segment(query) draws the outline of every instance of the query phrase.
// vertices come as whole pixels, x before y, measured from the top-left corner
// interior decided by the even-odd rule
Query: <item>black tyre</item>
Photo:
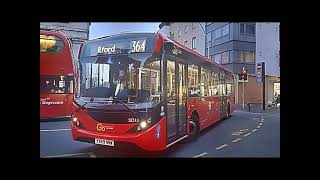
[[[194,140],[199,136],[200,130],[199,120],[197,116],[198,115],[192,114],[190,121],[189,132],[189,136],[187,141],[190,142]]]

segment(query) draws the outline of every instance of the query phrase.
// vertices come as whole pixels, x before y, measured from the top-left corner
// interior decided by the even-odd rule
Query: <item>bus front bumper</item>
[[[106,140],[113,141],[114,146],[112,147],[117,147],[121,144],[126,143],[131,143],[137,146],[142,149],[149,151],[160,151],[165,149],[166,147],[166,121],[165,117],[158,122],[154,125],[148,129],[142,132],[129,134],[129,133],[122,135],[113,135],[103,134],[85,130],[86,129],[81,129],[77,127],[72,123],[71,124],[72,136],[74,140],[79,141],[96,144],[95,143],[95,139],[101,139]],[[160,127],[160,132],[157,136],[157,127]]]

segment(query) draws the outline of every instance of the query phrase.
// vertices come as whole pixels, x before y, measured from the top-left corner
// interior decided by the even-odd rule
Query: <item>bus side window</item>
[[[188,65],[188,84],[189,96],[192,97],[199,97],[200,95],[200,91],[199,75],[199,70],[198,66],[194,65]]]

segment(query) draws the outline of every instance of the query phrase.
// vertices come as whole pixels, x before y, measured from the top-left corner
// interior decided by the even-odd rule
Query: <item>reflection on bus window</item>
[[[208,96],[208,91],[209,81],[209,77],[210,71],[204,68],[201,68],[201,96],[205,97]]]
[[[214,96],[219,95],[218,85],[219,83],[218,73],[212,72],[211,71],[210,78],[209,92],[209,96]]]
[[[161,91],[160,84],[160,60],[155,60],[155,61],[147,63],[144,66],[141,73],[141,89],[148,91],[149,91],[150,95],[150,100],[155,102],[159,102],[160,100]]]
[[[189,83],[188,81],[189,96],[192,97],[199,97],[200,95],[200,90],[198,72],[198,66],[194,65],[188,65],[188,75]]]
[[[71,76],[41,76],[40,79],[40,93],[56,94],[60,94],[73,93],[73,81]]]
[[[160,101],[161,88],[160,87],[160,60],[152,59],[147,60],[141,68],[140,66],[140,62],[132,60],[124,56],[117,59],[113,59],[112,63],[108,64],[96,63],[82,63],[82,76],[81,89],[82,87],[81,96],[84,97],[90,97],[107,98],[104,100],[118,99],[126,103],[134,104],[135,103],[152,103]],[[143,104],[147,107],[150,104]]]

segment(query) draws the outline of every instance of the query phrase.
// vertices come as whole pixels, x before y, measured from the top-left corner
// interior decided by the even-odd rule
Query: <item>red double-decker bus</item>
[[[44,31],[40,30],[40,120],[55,118],[61,118],[70,117],[73,111],[75,106],[72,106],[76,90],[75,75],[75,69],[74,62],[72,57],[71,44],[69,39],[62,34],[58,32]]]
[[[80,96],[74,100],[78,107],[72,115],[71,127],[74,140],[110,146],[120,146],[124,143],[134,144],[145,150],[154,151],[163,150],[183,139],[192,140],[196,138],[201,130],[218,121],[229,116],[232,111],[235,99],[234,92],[234,74],[203,56],[159,33],[126,33],[87,41],[82,47],[80,55]]]

